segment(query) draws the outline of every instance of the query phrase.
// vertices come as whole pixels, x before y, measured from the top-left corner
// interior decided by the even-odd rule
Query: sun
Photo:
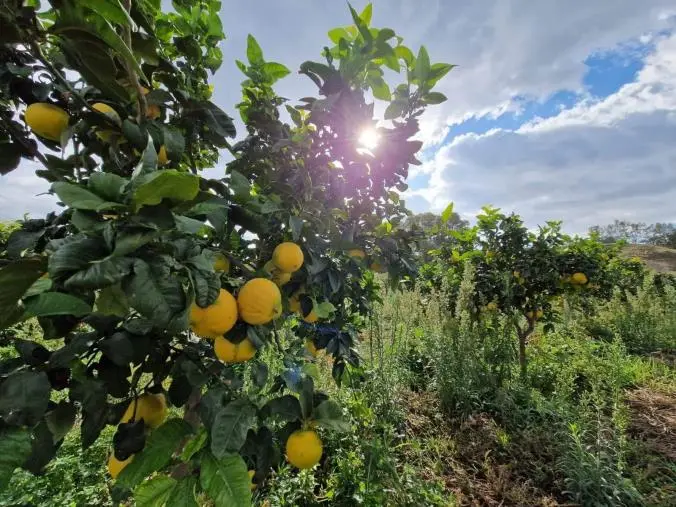
[[[377,131],[373,128],[365,128],[360,134],[358,140],[359,145],[364,148],[371,150],[375,149],[378,145],[380,137]]]

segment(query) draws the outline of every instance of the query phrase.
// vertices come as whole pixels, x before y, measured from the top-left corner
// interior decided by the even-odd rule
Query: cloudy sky
[[[570,232],[584,232],[591,225],[622,219],[647,222],[676,221],[676,5],[673,0],[540,0],[536,2],[501,0],[464,2],[445,0],[374,0],[373,26],[394,28],[412,49],[426,44],[432,60],[458,64],[437,87],[450,98],[444,105],[432,107],[423,119],[424,164],[411,173],[406,201],[413,211],[439,211],[453,200],[459,213],[471,217],[486,203],[521,214],[532,227],[549,219],[562,219]],[[330,28],[351,22],[344,2],[307,0],[224,1],[223,22],[228,39],[222,44],[225,63],[213,80],[216,88],[215,101],[234,117],[233,105],[239,98],[240,76],[233,59],[243,59],[247,33],[254,33],[263,48],[266,59],[280,61],[295,70],[303,60],[317,59]],[[37,215],[55,207],[50,196],[33,197],[48,188],[33,176],[33,166],[27,164],[0,180],[0,218],[15,218],[27,211]],[[314,91],[308,80],[293,73],[278,84],[278,93],[289,98],[299,98]],[[352,2],[359,11],[366,2]],[[212,175],[222,174],[222,167],[216,167]]]

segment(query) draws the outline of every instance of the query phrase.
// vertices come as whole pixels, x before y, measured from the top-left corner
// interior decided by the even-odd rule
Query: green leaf
[[[333,29],[328,32],[328,36],[333,43],[338,44],[342,38],[350,42],[351,38],[349,32],[345,28],[339,27]]]
[[[415,64],[414,75],[418,82],[422,86],[426,82],[429,76],[430,72],[430,61],[428,53],[425,47],[421,45]]]
[[[95,308],[96,312],[105,315],[124,317],[126,316],[129,310],[129,304],[126,296],[119,283],[106,287],[98,292],[95,304]]]
[[[454,203],[450,203],[444,210],[441,215],[441,217],[442,223],[446,224],[452,218],[454,209]]]
[[[172,332],[179,332],[186,329],[188,325],[188,310],[189,304],[180,279],[173,275],[168,265],[161,263],[151,265],[139,259],[135,259],[133,268],[134,274],[122,283],[129,302],[142,316],[150,320],[159,328],[165,328]]]
[[[273,83],[279,80],[290,74],[290,70],[282,64],[275,62],[267,62],[262,65],[262,71],[269,79]]]
[[[365,25],[369,26],[371,22],[372,16],[372,4],[368,3],[363,10],[359,16],[362,21],[363,21]]]
[[[130,64],[137,74],[144,82],[149,83],[150,81],[145,75],[141,66],[135,57],[131,49],[126,44],[120,36],[105,18],[99,17],[91,20],[95,26],[95,34],[107,44],[112,49],[117,52],[120,59]],[[86,28],[91,31],[90,27]]]
[[[412,51],[408,47],[401,45],[394,47],[395,55],[399,58],[403,60],[409,67],[415,63],[415,57]]]
[[[443,94],[439,92],[431,92],[423,95],[423,101],[427,104],[433,105],[442,103],[447,100],[447,97]]]
[[[382,77],[370,79],[368,81],[372,91],[374,97],[381,100],[390,101],[391,97],[391,93],[389,87]]]
[[[238,171],[231,169],[229,172],[230,177],[229,184],[230,189],[233,191],[235,199],[239,202],[246,202],[251,199],[251,185],[248,179]]]
[[[191,433],[192,429],[188,423],[180,419],[170,419],[150,434],[143,450],[135,456],[131,463],[125,467],[118,477],[117,481],[120,485],[132,489],[153,472],[163,469],[170,461],[173,454],[179,447],[185,437]]]
[[[290,422],[302,419],[302,413],[299,399],[292,395],[285,395],[281,397],[272,399],[265,404],[262,410],[265,412],[270,412],[270,414],[278,416],[281,420]]]
[[[82,210],[97,210],[102,205],[107,202],[97,195],[75,184],[63,182],[57,182],[52,185],[51,190],[56,193],[60,200],[69,207]]]
[[[292,233],[292,237],[293,241],[299,241],[303,226],[303,219],[297,216],[290,216],[289,221],[289,226]]]
[[[44,274],[45,270],[44,260],[26,259],[22,259],[3,268],[0,272],[0,303],[0,329],[14,322],[22,313],[17,304],[26,291]]]
[[[250,507],[251,499],[250,482],[246,464],[240,455],[227,456],[219,460],[209,453],[205,453],[201,459],[200,480],[201,485],[216,506],[241,507]]]
[[[359,15],[348,2],[349,9],[354,22],[358,30],[365,42],[370,43],[373,39],[373,38],[367,26]]]
[[[163,134],[164,142],[168,157],[171,160],[180,160],[185,150],[185,139],[180,131],[175,128],[164,128]]]
[[[313,419],[320,425],[328,429],[341,432],[346,432],[350,430],[350,424],[344,420],[341,408],[337,403],[331,400],[325,400],[316,407],[313,412]]]
[[[457,65],[442,63],[437,63],[432,65],[430,71],[430,75],[427,81],[430,89],[442,78],[451,70]]]
[[[169,499],[178,482],[175,479],[166,475],[159,475],[146,481],[138,486],[134,491],[134,497],[137,507],[163,507]]]
[[[79,234],[74,236],[70,236],[63,240],[57,240],[53,246],[56,246],[56,250],[49,257],[49,272],[52,278],[56,279],[90,267],[91,262],[100,260],[109,254],[103,241],[100,238],[90,237],[83,234]]]
[[[8,428],[0,434],[0,491],[3,491],[7,486],[15,469],[19,467],[25,460],[31,451],[31,437],[30,432],[22,428]]]
[[[335,306],[331,302],[325,301],[316,305],[315,305],[314,309],[317,315],[321,319],[326,319],[330,317],[336,310]]]
[[[91,306],[77,297],[68,294],[57,292],[47,292],[29,298],[24,301],[25,311],[27,317],[39,317],[61,315],[72,315],[76,317],[81,317],[90,314],[92,310]]]
[[[133,29],[136,25],[126,10],[122,6],[118,0],[81,0],[80,3],[83,6],[88,8],[102,16],[102,17],[122,26],[128,26]]]
[[[123,194],[123,190],[128,181],[128,180],[113,173],[105,172],[95,172],[90,176],[88,184],[89,188],[92,192],[106,201],[122,202]]]
[[[23,151],[22,147],[17,143],[13,143],[4,141],[0,143],[0,175],[6,174],[17,168],[20,162]]]
[[[131,258],[110,257],[101,261],[92,261],[86,268],[79,271],[66,280],[64,285],[68,289],[93,289],[106,287],[117,283],[130,273],[133,262]]]
[[[199,190],[199,177],[189,173],[180,172],[176,170],[164,170],[155,172],[139,177],[139,181],[133,195],[133,202],[136,210],[145,205],[156,205],[161,203],[163,199],[170,199],[174,201],[188,201],[195,198]]]
[[[183,477],[175,486],[167,502],[166,507],[197,507],[198,505],[195,498],[195,490],[197,483],[197,477]]]
[[[405,111],[408,105],[407,101],[395,100],[386,108],[384,115],[384,119],[389,120],[395,119],[401,117]]]
[[[253,35],[248,34],[247,39],[247,48],[246,52],[248,61],[251,65],[255,65],[264,63],[263,53],[260,46]]]
[[[152,241],[159,236],[159,232],[154,230],[138,229],[139,230],[119,231],[115,238],[115,247],[112,256],[121,257],[133,252],[142,246]]]
[[[18,371],[9,375],[0,386],[0,415],[5,422],[13,425],[26,424],[31,425],[36,423],[43,415],[47,408],[50,396],[51,387],[46,374],[42,372],[26,371]]]
[[[248,400],[240,399],[231,402],[216,413],[211,429],[211,451],[216,458],[222,458],[226,453],[233,452],[239,452],[246,439],[247,432],[255,424],[256,409]]]
[[[157,154],[152,137],[148,134],[146,145],[140,160],[133,172],[132,179],[134,187],[138,186],[140,180],[147,175],[153,173],[157,170],[158,159]],[[124,130],[124,123],[123,128]]]
[[[46,423],[53,437],[53,441],[57,442],[63,438],[72,428],[76,420],[77,410],[74,404],[68,402],[62,401],[52,410],[45,416]]]
[[[195,454],[203,448],[208,438],[208,434],[204,426],[200,426],[197,434],[187,441],[180,456],[181,460],[185,462],[190,461]]]
[[[134,360],[134,347],[130,338],[123,332],[116,332],[111,337],[103,340],[99,343],[99,347],[103,354],[111,360],[115,364],[119,366],[127,366]]]

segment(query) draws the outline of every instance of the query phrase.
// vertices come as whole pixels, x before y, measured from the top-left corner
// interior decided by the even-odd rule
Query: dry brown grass
[[[622,250],[622,255],[629,258],[634,257],[639,257],[652,269],[658,272],[664,273],[669,272],[676,272],[676,250],[664,247],[649,245],[641,245],[636,244],[632,245],[626,245]]]

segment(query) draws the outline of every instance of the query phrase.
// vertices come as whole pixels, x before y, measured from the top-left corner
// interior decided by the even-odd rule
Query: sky
[[[451,201],[462,216],[470,219],[486,204],[520,214],[531,228],[548,220],[563,220],[566,231],[584,234],[591,225],[611,223],[615,219],[649,222],[676,222],[676,3],[672,0],[556,1],[479,0],[470,2],[443,0],[374,0],[372,26],[393,28],[415,52],[424,43],[433,61],[458,64],[437,87],[450,100],[427,111],[421,120],[422,166],[411,168],[405,200],[413,212],[440,212]],[[227,40],[221,44],[225,63],[212,80],[215,87],[214,101],[234,118],[242,78],[233,60],[244,59],[247,34],[252,33],[262,46],[266,59],[282,62],[294,71],[305,60],[318,58],[330,28],[351,23],[346,4],[341,1],[281,0],[225,0],[222,18]],[[35,164],[26,163],[0,180],[0,219],[17,218],[27,212],[36,217],[56,207],[52,196],[37,196],[49,187],[34,176]],[[293,100],[316,92],[310,80],[294,72],[275,86],[279,94]],[[223,175],[224,159],[208,175]],[[354,0],[353,5],[360,11],[366,2]]]

